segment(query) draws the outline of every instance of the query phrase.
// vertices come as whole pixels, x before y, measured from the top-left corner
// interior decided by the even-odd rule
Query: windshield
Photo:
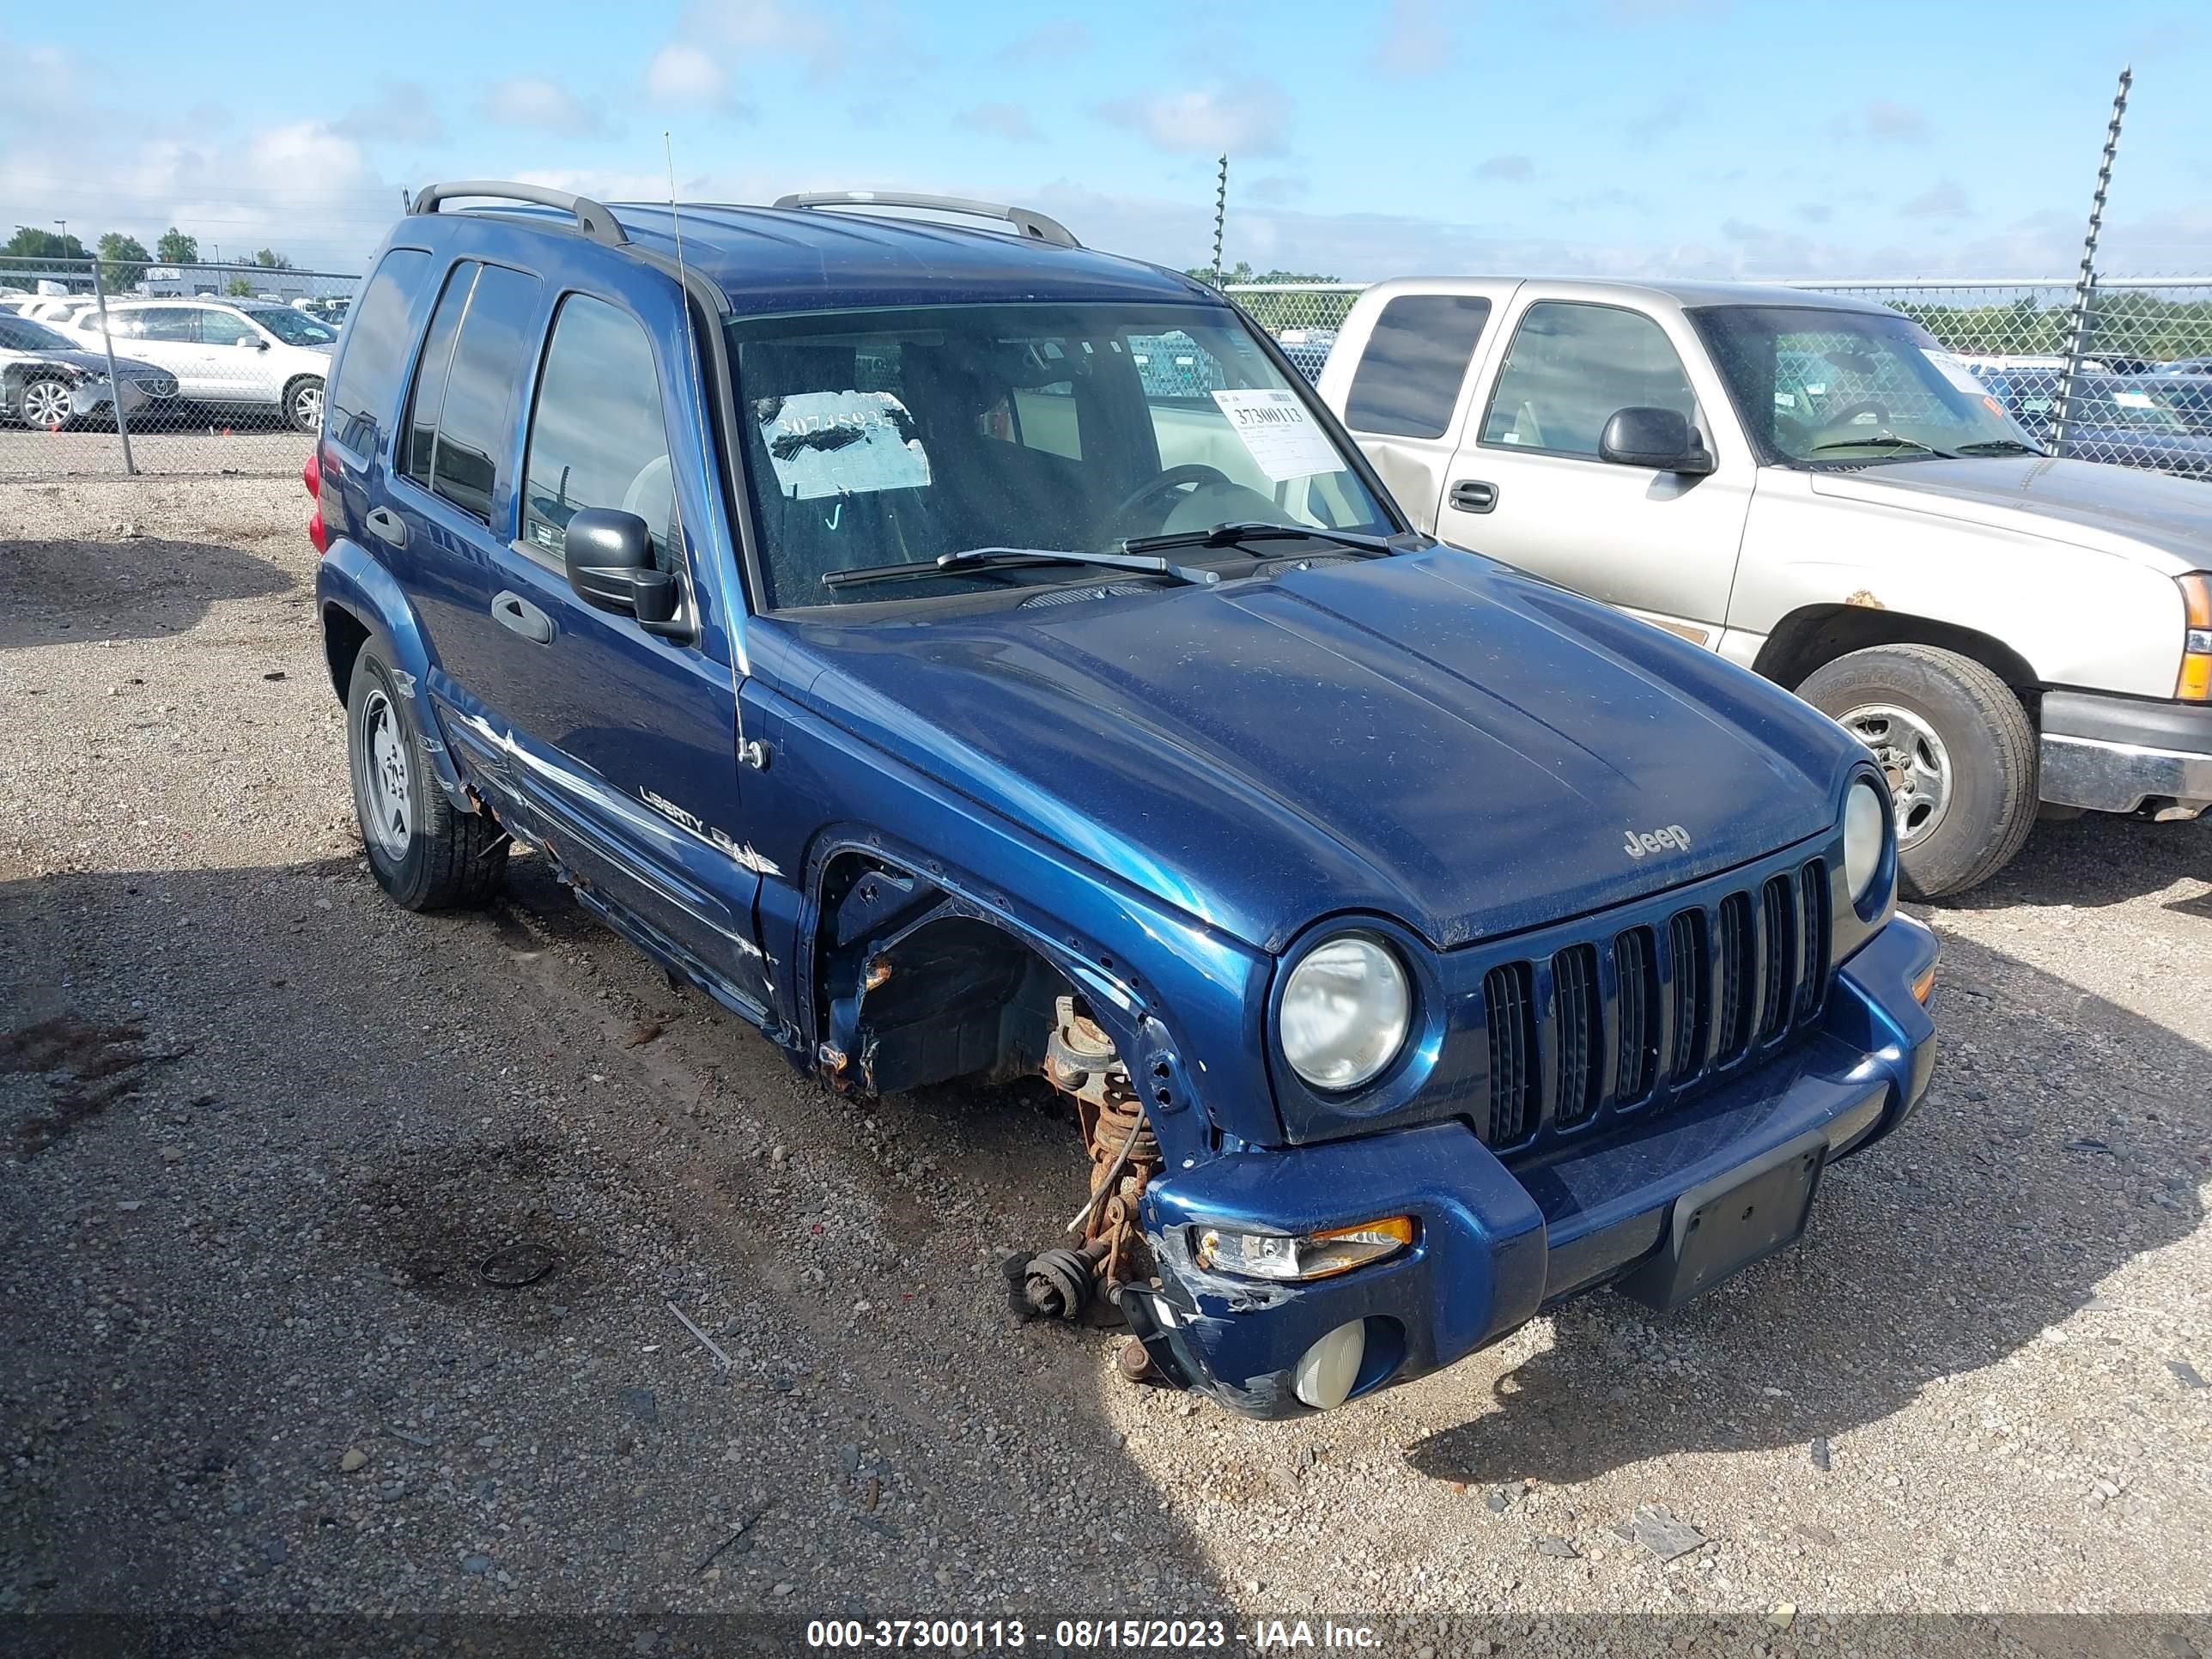
[[[78,343],[69,340],[52,329],[27,319],[0,313],[0,349],[34,351],[71,351],[82,349]]]
[[[1810,465],[1905,461],[1929,453],[2017,453],[2032,447],[2029,439],[1967,365],[1942,349],[1926,331],[1899,315],[1808,307],[1726,306],[1692,311],[1744,423],[1769,460]]]
[[[1101,580],[1097,568],[1049,564],[958,569],[897,585],[826,584],[824,577],[991,547],[1113,554],[1126,539],[1241,521],[1389,535],[1398,528],[1239,317],[1224,307],[1015,304],[942,307],[730,320],[746,468],[769,608],[939,597],[1040,583]],[[1198,551],[1193,559],[1218,564],[1323,552],[1292,537]]]
[[[248,309],[244,313],[285,343],[305,346],[333,344],[337,337],[336,331],[325,324],[295,309],[270,307]]]

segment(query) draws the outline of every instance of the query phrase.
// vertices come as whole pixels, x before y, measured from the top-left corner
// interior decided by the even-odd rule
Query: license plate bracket
[[[1741,1270],[1795,1243],[1805,1232],[1828,1149],[1825,1132],[1817,1132],[1770,1152],[1748,1166],[1741,1167],[1683,1193],[1674,1204],[1668,1233],[1659,1249],[1619,1282],[1622,1293],[1657,1310],[1670,1311]]]

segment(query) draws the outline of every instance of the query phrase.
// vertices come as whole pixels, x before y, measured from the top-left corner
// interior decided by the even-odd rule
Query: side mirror
[[[256,335],[247,334],[240,337],[235,343],[239,347],[258,350],[267,349],[267,343]]]
[[[1677,411],[1656,407],[1633,406],[1617,410],[1607,422],[1601,435],[1600,457],[1604,462],[1685,474],[1708,474],[1715,470],[1712,457],[1705,451],[1686,418]]]
[[[605,507],[578,509],[566,526],[563,542],[564,567],[570,586],[587,605],[612,613],[630,615],[649,628],[673,622],[679,606],[679,589],[674,574],[654,568],[651,536],[645,521],[636,514]]]

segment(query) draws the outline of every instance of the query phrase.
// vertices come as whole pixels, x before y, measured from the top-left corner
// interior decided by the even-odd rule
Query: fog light
[[[1294,1370],[1294,1393],[1302,1402],[1318,1410],[1334,1409],[1346,1399],[1355,1382],[1364,1352],[1364,1321],[1353,1321],[1334,1329],[1310,1346],[1299,1358]]]

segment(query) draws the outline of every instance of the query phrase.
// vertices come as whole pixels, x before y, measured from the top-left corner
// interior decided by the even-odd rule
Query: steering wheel
[[[1150,507],[1156,497],[1164,497],[1183,487],[1214,483],[1234,487],[1231,479],[1217,468],[1204,463],[1182,463],[1168,468],[1133,489],[1113,511],[1112,522],[1127,522],[1136,515],[1139,508]]]

